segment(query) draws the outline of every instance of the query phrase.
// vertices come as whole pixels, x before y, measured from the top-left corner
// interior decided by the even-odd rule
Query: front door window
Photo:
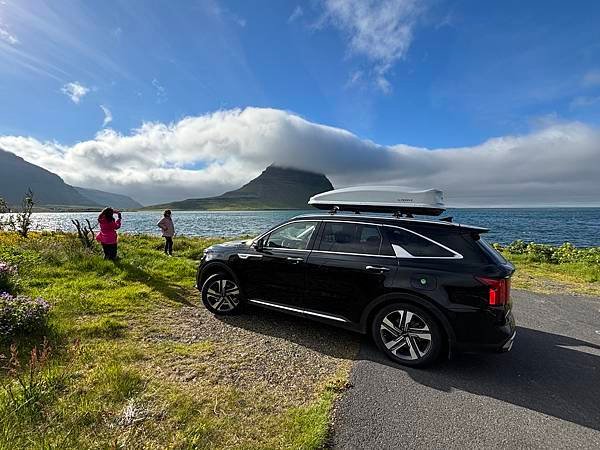
[[[307,249],[311,238],[316,228],[317,222],[315,221],[303,221],[299,222],[295,222],[282,226],[271,233],[264,244],[265,247],[271,249],[286,249],[303,250]]]

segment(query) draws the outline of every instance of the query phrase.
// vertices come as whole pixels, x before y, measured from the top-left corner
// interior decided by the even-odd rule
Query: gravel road
[[[514,291],[515,315],[519,326],[513,350],[506,354],[463,354],[428,370],[407,369],[392,363],[380,355],[372,343],[365,337],[351,374],[351,387],[337,405],[331,445],[340,449],[467,448],[600,448],[600,298],[537,294],[524,291]]]

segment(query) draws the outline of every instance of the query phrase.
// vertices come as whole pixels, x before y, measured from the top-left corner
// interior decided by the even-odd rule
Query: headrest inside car
[[[351,237],[349,234],[342,232],[336,232],[334,235],[335,242],[338,243],[343,244],[351,242]]]

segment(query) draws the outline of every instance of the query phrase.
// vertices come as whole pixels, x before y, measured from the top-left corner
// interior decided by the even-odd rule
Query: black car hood
[[[247,248],[251,241],[249,240],[238,240],[236,241],[228,241],[223,243],[217,244],[210,246],[207,250],[213,251],[217,251],[221,250],[224,251],[228,251],[240,248]]]

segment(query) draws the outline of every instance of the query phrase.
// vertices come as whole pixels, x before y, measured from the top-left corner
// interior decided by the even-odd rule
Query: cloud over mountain
[[[445,190],[448,202],[456,204],[507,205],[574,203],[599,203],[600,187],[600,131],[578,122],[549,124],[526,135],[493,138],[473,147],[429,149],[403,145],[386,146],[362,139],[345,130],[314,123],[292,113],[275,109],[247,108],[229,110],[183,119],[175,123],[146,123],[126,136],[109,129],[103,130],[92,139],[69,146],[22,136],[0,136],[0,146],[63,177],[69,183],[129,194],[146,203],[163,202],[185,198],[215,195],[237,187],[253,178],[271,163],[326,173],[337,186],[368,183],[405,185],[418,188],[437,187]]]

